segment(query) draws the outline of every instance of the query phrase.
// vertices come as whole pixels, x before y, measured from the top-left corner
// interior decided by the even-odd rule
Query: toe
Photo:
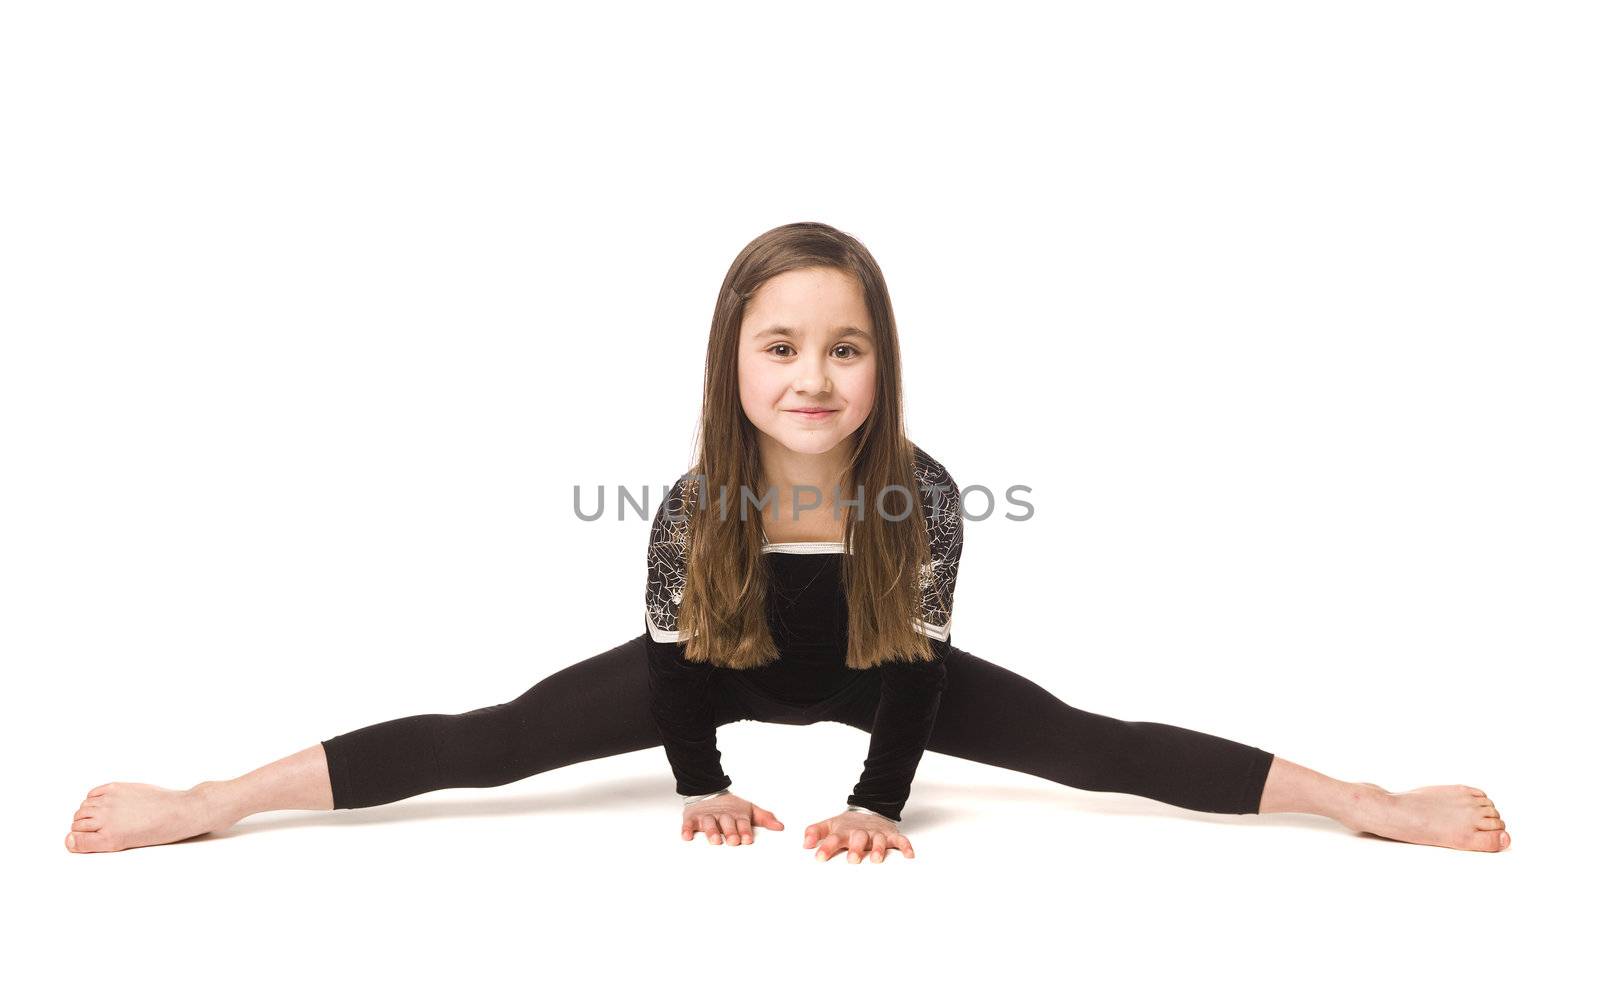
[[[1482,831],[1503,830],[1505,826],[1504,822],[1497,817],[1481,816],[1475,822],[1475,828]]]
[[[115,842],[104,833],[99,831],[89,831],[75,830],[68,836],[73,839],[70,849],[78,853],[102,852],[116,850]]]
[[[92,815],[75,819],[72,824],[72,828],[75,832],[76,830],[95,831],[101,829],[101,824],[98,817]]]
[[[1499,849],[1504,850],[1510,846],[1511,840],[1509,833],[1502,830],[1498,836]]]
[[[1470,786],[1459,786],[1475,796],[1486,796],[1486,793],[1482,790],[1478,788]]]
[[[88,793],[88,797],[95,797],[103,795],[111,788],[114,783],[106,783],[91,789]]]
[[[114,850],[110,842],[100,832],[79,830],[76,829],[66,835],[65,842],[67,849],[75,853],[87,853],[101,851]]]

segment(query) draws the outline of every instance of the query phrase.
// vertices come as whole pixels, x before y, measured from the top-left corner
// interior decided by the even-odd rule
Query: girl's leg
[[[1353,829],[1400,841],[1482,851],[1498,851],[1510,846],[1511,838],[1492,800],[1480,789],[1459,784],[1430,786],[1394,794],[1371,782],[1342,782],[1277,756],[1274,760],[1261,800],[1259,812],[1300,812],[1328,816]]]
[[[147,784],[114,782],[92,788],[74,815],[72,826],[64,841],[68,850],[78,853],[112,851],[171,842],[225,829],[251,813],[282,809],[328,810],[333,806],[322,748],[320,743],[227,782],[203,782],[187,790],[173,790]]]
[[[546,677],[514,700],[454,715],[425,714],[386,721],[324,740],[334,808],[350,809],[376,806],[443,788],[500,786],[545,771],[584,761],[659,746],[661,741],[650,713],[644,635]]]
[[[1217,736],[1157,722],[1127,721],[1081,710],[1067,704],[1031,680],[960,649],[952,647],[947,664],[948,680],[929,745],[929,750],[1027,773],[1080,789],[1138,795],[1197,811],[1240,814],[1256,812],[1274,755],[1262,749]]]
[[[928,750],[1031,774],[1080,789],[1136,794],[1197,811],[1243,814],[1295,811],[1329,816],[1355,829],[1399,840],[1478,850],[1498,850],[1510,844],[1497,810],[1481,791],[1465,786],[1437,786],[1394,795],[1373,784],[1338,781],[1253,746],[1162,723],[1121,720],[1076,709],[1027,678],[954,647],[947,664],[948,678]],[[868,695],[836,718],[867,731],[871,726],[877,699]]]
[[[93,788],[76,815],[66,847],[77,852],[108,851],[165,843],[223,829],[251,814],[281,809],[323,810],[374,806],[442,788],[496,786],[577,762],[658,746],[660,742],[650,711],[644,635],[550,675],[512,701],[457,714],[426,714],[391,720],[342,734],[227,782],[203,782],[184,792],[130,783],[113,783]],[[738,702],[719,693],[715,707],[719,724],[742,718]]]

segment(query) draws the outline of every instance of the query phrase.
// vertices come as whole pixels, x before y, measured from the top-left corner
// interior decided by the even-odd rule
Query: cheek
[[[875,366],[868,364],[858,364],[852,368],[840,386],[852,405],[866,410],[870,408],[875,398],[876,384]]]
[[[866,422],[875,405],[876,379],[874,370],[869,367],[864,368],[858,365],[851,370],[847,378],[836,381],[837,387],[849,403],[847,411],[848,417],[844,427],[845,432],[853,432]]]
[[[741,402],[747,409],[751,407],[762,408],[769,406],[782,396],[787,386],[781,378],[773,376],[772,370],[759,364],[741,361],[738,375]]]

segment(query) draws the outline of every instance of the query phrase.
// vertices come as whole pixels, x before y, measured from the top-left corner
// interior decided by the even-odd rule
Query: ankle
[[[1350,827],[1358,828],[1367,824],[1384,813],[1394,798],[1393,794],[1372,783],[1357,782],[1342,784],[1339,795],[1342,804],[1340,812],[1333,814],[1338,821]]]
[[[233,783],[225,781],[203,781],[190,788],[188,793],[198,801],[205,813],[208,829],[213,832],[228,828],[247,815]]]

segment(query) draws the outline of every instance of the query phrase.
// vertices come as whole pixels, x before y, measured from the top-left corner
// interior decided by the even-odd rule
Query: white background
[[[523,4],[10,4],[0,27],[0,326],[0,649],[6,664],[8,968],[44,991],[109,989],[138,978],[172,990],[608,986],[704,991],[1185,985],[1264,991],[1498,988],[1572,971],[1593,880],[1592,693],[1597,654],[1596,29],[1585,4],[1467,3],[984,5],[614,5],[558,14]],[[61,840],[85,791],[112,779],[177,786],[230,777],[338,733],[398,716],[490,705],[642,631],[645,521],[577,521],[572,485],[667,484],[689,464],[712,304],[728,263],[759,232],[793,220],[822,220],[860,237],[886,271],[899,321],[910,434],[964,485],[1029,484],[1034,518],[967,523],[954,643],[1033,679],[1081,709],[1209,731],[1387,789],[1464,781],[1491,794],[1515,840],[1502,855],[1399,845],[1311,816],[1213,816],[928,754],[905,813],[916,861],[818,866],[799,844],[805,825],[838,812],[867,748],[859,730],[739,724],[720,741],[734,781],[788,824],[741,849],[682,843],[669,770],[659,749],[589,762],[493,790],[446,790],[374,810],[263,815],[194,843],[107,855],[69,855]]]

